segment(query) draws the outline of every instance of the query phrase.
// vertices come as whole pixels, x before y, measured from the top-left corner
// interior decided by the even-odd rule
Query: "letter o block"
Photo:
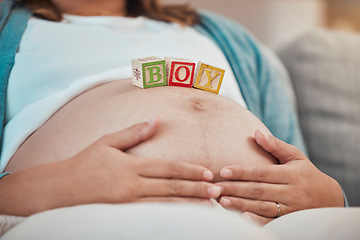
[[[196,64],[188,59],[174,58],[165,57],[166,66],[167,72],[168,85],[171,86],[186,87],[190,88],[193,86],[193,82]]]
[[[225,70],[206,64],[199,62],[197,67],[196,74],[196,79],[194,85],[194,87],[200,89],[211,92],[217,94],[218,94],[220,89],[225,72]]]
[[[132,59],[132,81],[134,85],[143,88],[149,88],[163,86],[167,86],[166,75],[165,61],[160,58],[156,57],[145,57],[147,58]]]

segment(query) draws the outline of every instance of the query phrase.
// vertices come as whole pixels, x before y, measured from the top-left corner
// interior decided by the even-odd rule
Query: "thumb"
[[[121,150],[124,151],[150,138],[158,129],[160,125],[160,119],[152,119],[151,121],[136,124],[129,127],[123,130],[104,136],[103,141],[108,145]]]
[[[298,160],[307,159],[305,155],[298,149],[295,146],[288,144],[281,140],[271,135],[266,135],[258,129],[255,133],[255,140],[257,144],[261,147],[267,152],[268,152],[277,159],[278,159],[279,162],[283,164],[293,160]]]

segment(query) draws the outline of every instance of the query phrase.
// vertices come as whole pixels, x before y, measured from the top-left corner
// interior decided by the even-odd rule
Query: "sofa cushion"
[[[341,184],[351,206],[360,206],[360,35],[350,33],[326,31],[317,29],[306,33],[295,41],[280,50],[278,54],[290,73],[297,100],[300,122],[311,161],[321,170],[334,178]]]

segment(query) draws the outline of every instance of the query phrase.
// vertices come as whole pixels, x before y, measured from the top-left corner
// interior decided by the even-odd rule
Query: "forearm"
[[[220,197],[221,188],[213,184],[214,175],[209,169],[197,164],[193,164],[182,161],[176,161],[137,157],[124,152],[130,148],[148,139],[158,130],[160,121],[155,120],[148,122],[140,123],[118,132],[106,135],[71,158],[65,160],[39,165],[14,173],[3,178],[0,182],[0,214],[19,215],[24,216],[50,209],[92,203],[119,203],[145,201],[160,199],[175,199],[184,197],[192,202],[194,198],[202,201]]]
[[[64,161],[36,166],[23,171],[17,172],[4,177],[0,182],[0,214],[24,216],[30,215],[39,212],[57,207],[73,205],[77,199],[68,197],[73,191],[73,185],[71,182],[68,171],[64,171],[68,163]]]

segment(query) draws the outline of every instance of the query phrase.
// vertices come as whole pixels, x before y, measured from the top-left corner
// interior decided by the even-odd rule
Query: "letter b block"
[[[187,59],[177,58],[173,58],[165,57],[167,75],[168,83],[169,86],[173,86],[186,87],[190,88],[193,86],[193,82],[195,70],[195,63]]]
[[[225,72],[225,70],[215,67],[199,62],[197,67],[196,74],[196,79],[194,85],[194,87],[200,89],[214,93],[218,94],[220,89]]]
[[[143,88],[148,88],[162,86],[167,86],[166,76],[165,61],[157,57],[145,57],[147,58],[132,59],[132,81],[134,85]]]

